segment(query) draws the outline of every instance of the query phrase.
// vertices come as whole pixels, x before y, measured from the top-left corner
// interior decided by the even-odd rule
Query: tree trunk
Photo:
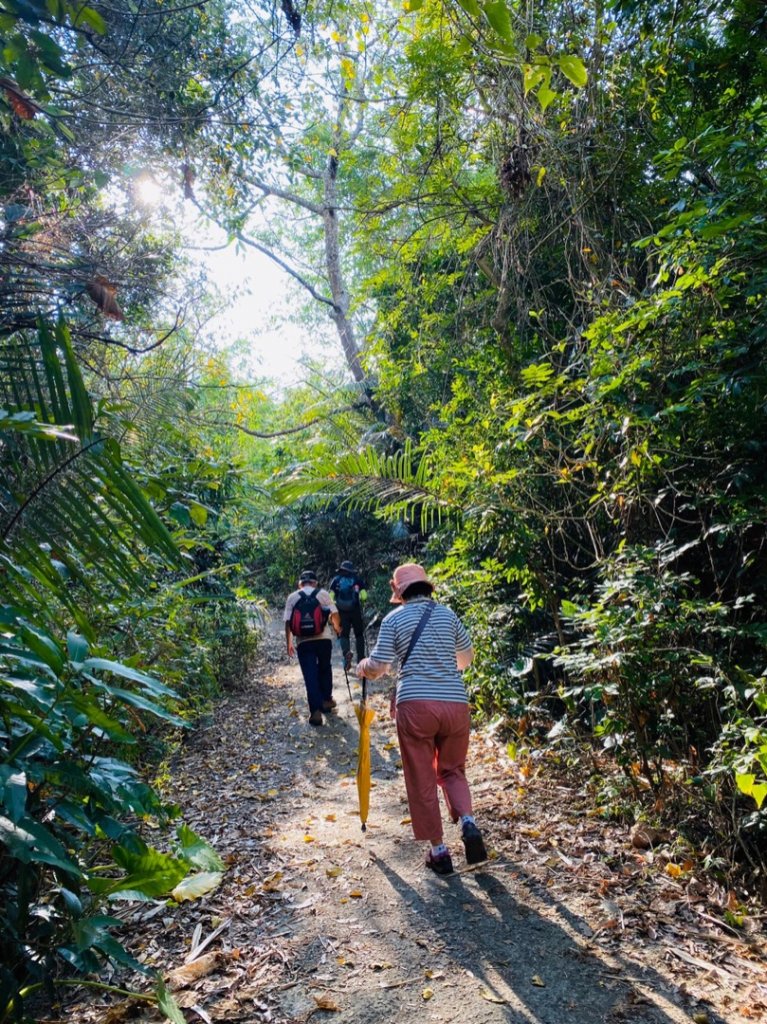
[[[341,263],[339,240],[339,229],[337,211],[337,184],[338,158],[331,153],[324,176],[324,206],[323,211],[326,269],[332,297],[334,303],[331,314],[335,323],[350,372],[358,383],[365,381],[365,375],[360,362],[360,352],[355,336],[353,326],[348,316],[350,304],[349,294],[344,281]]]

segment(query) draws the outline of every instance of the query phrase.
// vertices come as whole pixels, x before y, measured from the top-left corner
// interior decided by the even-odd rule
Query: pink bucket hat
[[[428,578],[424,569],[421,565],[414,563],[406,563],[396,568],[390,583],[393,593],[390,603],[398,604],[403,603],[401,595],[409,586],[415,583],[426,583],[434,590],[434,585]]]

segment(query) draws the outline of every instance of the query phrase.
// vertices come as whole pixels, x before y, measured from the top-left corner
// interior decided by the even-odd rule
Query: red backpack
[[[290,621],[290,629],[293,636],[300,638],[315,637],[323,633],[329,614],[329,609],[322,608],[316,596],[321,588],[316,588],[308,595],[302,591],[292,611]]]

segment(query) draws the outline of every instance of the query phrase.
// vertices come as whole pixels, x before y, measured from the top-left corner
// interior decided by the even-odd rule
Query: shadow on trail
[[[469,1019],[476,1024],[619,1024],[676,1024],[689,1019],[689,1013],[674,1002],[668,976],[635,962],[618,949],[587,945],[588,924],[517,864],[498,861],[478,870],[440,879],[413,865],[396,830],[404,787],[397,765],[399,750],[388,746],[396,737],[380,687],[371,699],[377,715],[371,731],[372,777],[393,782],[372,795],[370,827],[382,829],[374,838],[377,854],[367,871],[380,879],[366,890],[368,902],[357,907],[346,897],[335,903],[353,884],[319,882],[322,906],[328,908],[319,919],[294,920],[292,933],[299,941],[332,940],[343,950],[350,943],[351,958],[360,962],[366,981],[345,982],[332,966],[332,956],[319,972],[345,1007],[335,1019],[339,1021],[365,1020],[377,1024],[418,1017],[448,1024]],[[349,796],[332,796],[347,805],[343,813],[354,816],[358,724],[352,707],[359,702],[359,687],[351,676],[352,704],[342,672],[334,665],[334,694],[340,706],[324,727],[307,732],[305,720],[293,717],[289,730],[296,765],[318,790],[332,790],[340,779]],[[317,832],[331,857],[368,844],[349,837],[335,847],[330,833]],[[381,970],[397,965],[393,984],[386,975],[374,982],[376,963],[365,963],[366,955],[382,958]],[[304,791],[301,807],[316,808],[319,792]],[[424,963],[432,963],[445,974],[429,983]],[[707,1008],[709,1024],[725,1024],[725,1020]],[[296,829],[301,827],[298,803],[292,810]],[[421,990],[433,986],[433,1000],[424,1000]],[[308,986],[317,967],[304,973]]]
[[[599,1021],[629,1020],[638,1024],[670,1024],[687,1016],[663,992],[668,982],[652,970],[644,969],[610,951],[584,949],[568,932],[584,923],[555,900],[536,891],[536,897],[551,906],[568,924],[563,928],[519,901],[512,891],[508,879],[479,870],[466,876],[473,883],[468,885],[461,874],[434,881],[425,897],[384,860],[376,859],[375,864],[400,899],[413,911],[419,932],[426,941],[445,943],[444,953],[456,974],[469,972],[483,985],[483,996],[492,1006],[491,1019],[530,1024],[595,1024]],[[512,868],[517,884],[529,885],[525,872]],[[708,1011],[710,1024],[725,1024],[723,1019]]]

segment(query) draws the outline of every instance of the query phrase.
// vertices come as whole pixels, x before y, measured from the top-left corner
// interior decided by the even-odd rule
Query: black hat
[[[339,572],[343,572],[354,573],[355,571],[352,561],[345,560],[340,563]]]
[[[300,583],[318,582],[318,577],[316,572],[312,570],[304,570],[301,574],[299,578]]]

